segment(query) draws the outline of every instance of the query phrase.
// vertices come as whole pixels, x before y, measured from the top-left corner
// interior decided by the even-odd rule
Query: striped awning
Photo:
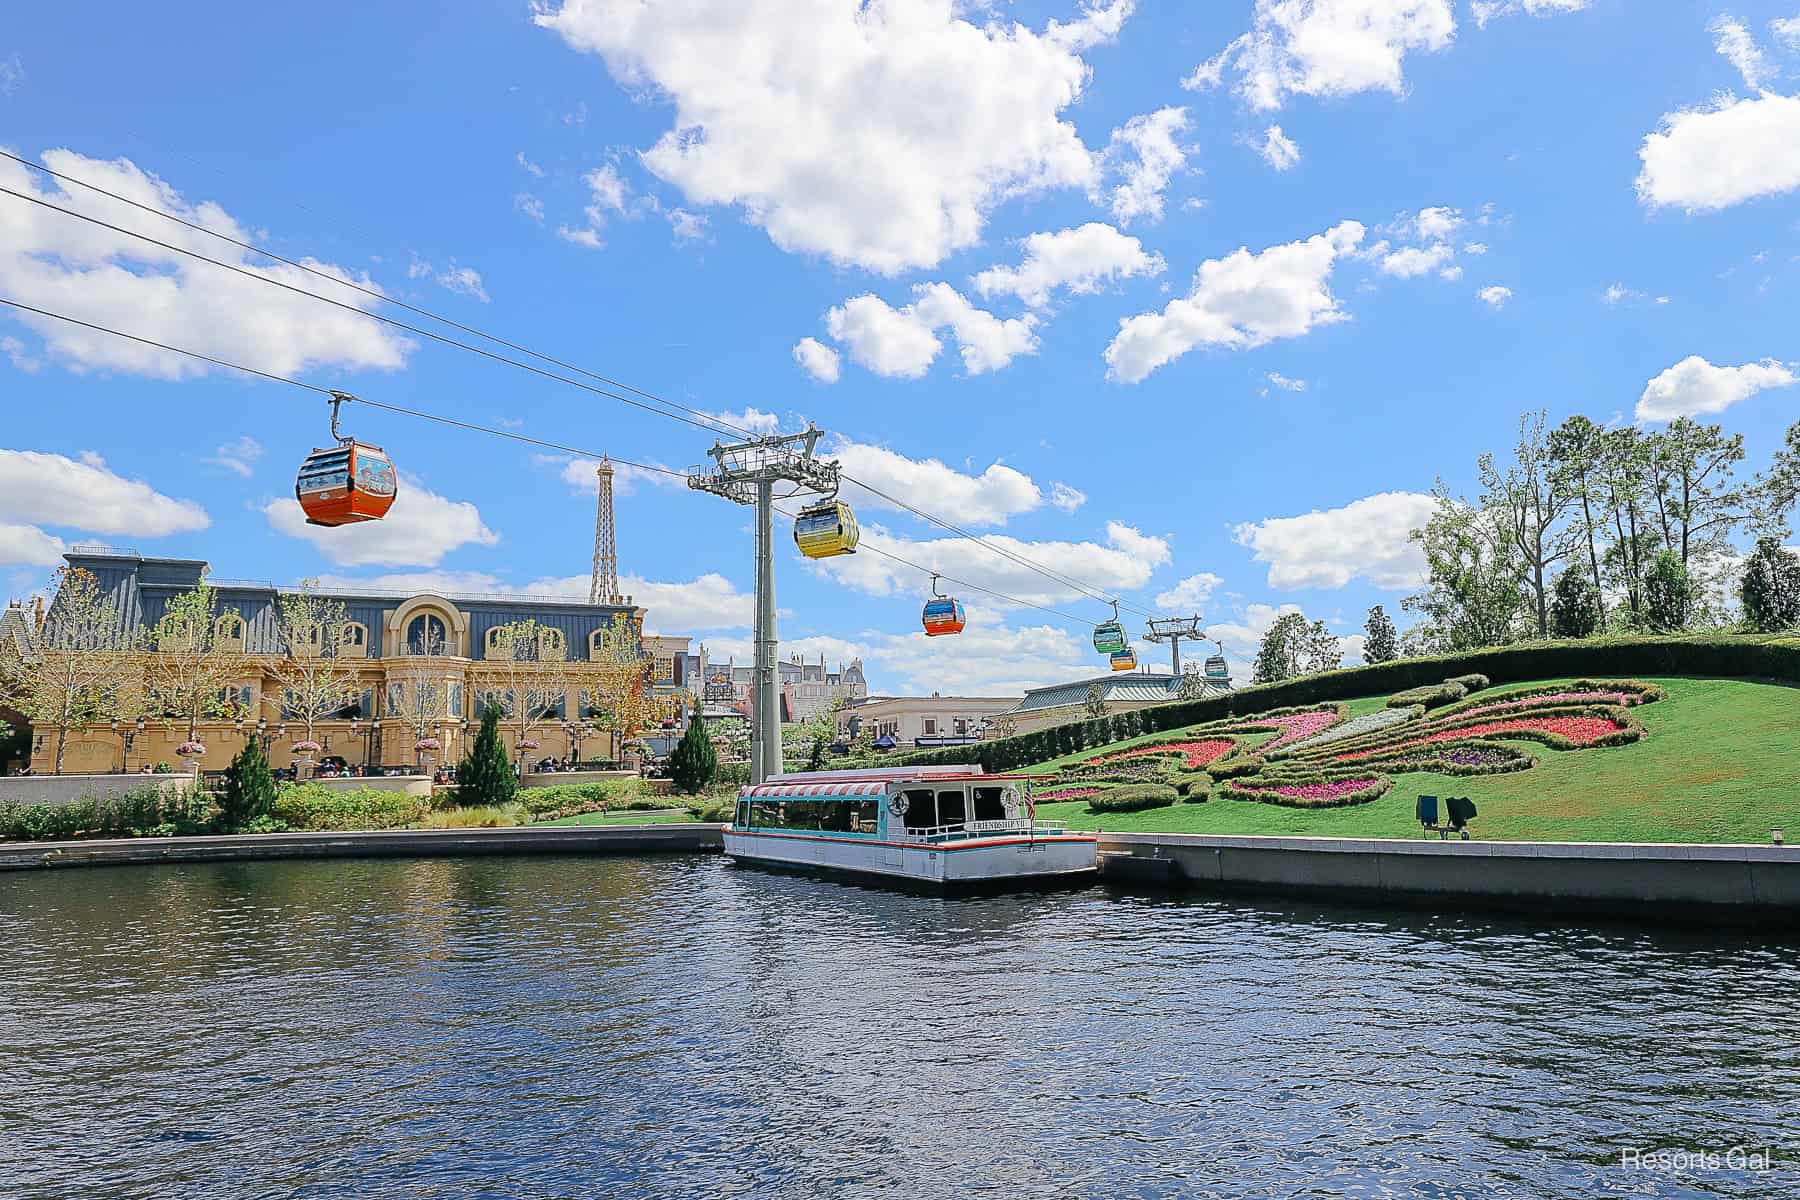
[[[784,798],[833,798],[878,797],[884,795],[888,785],[882,781],[863,780],[851,782],[807,782],[758,785],[746,788],[740,793],[743,797],[753,799]]]

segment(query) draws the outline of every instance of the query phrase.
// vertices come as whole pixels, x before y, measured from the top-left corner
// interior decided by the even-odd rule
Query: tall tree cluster
[[[1455,651],[1537,637],[1584,637],[1600,631],[1674,631],[1725,622],[1721,594],[1744,594],[1736,539],[1746,532],[1767,538],[1783,537],[1800,492],[1800,423],[1793,427],[1765,471],[1747,475],[1742,436],[1683,416],[1660,430],[1601,426],[1579,414],[1552,428],[1542,411],[1524,416],[1515,445],[1506,457],[1484,453],[1477,462],[1481,492],[1472,499],[1454,495],[1440,482],[1434,493],[1438,504],[1427,525],[1412,535],[1427,562],[1427,585],[1402,605],[1422,618],[1411,640],[1421,649]],[[1779,546],[1764,552],[1754,591],[1759,598],[1786,576]],[[1758,628],[1784,611],[1779,602],[1744,613]]]

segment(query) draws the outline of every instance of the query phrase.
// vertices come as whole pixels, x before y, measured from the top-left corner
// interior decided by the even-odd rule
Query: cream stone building
[[[926,697],[871,697],[854,701],[837,713],[838,736],[849,741],[866,731],[873,735],[881,749],[906,749],[961,745],[979,741],[985,736],[992,718],[1019,705],[1019,697],[987,697],[945,696],[935,693]]]

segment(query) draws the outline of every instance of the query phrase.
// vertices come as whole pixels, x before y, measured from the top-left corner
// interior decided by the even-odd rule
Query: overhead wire
[[[150,244],[261,281],[405,331],[459,349],[624,403],[648,412],[678,420],[716,436],[720,429],[754,439],[755,433],[709,413],[679,403],[524,346],[488,332],[291,259],[260,246],[207,227],[68,174],[0,149],[0,157],[57,179],[84,188],[183,227],[291,267],[382,302],[390,304],[464,332],[644,398],[649,404],[546,370],[542,368],[307,289],[238,264],[234,264],[153,237],[1,185],[1,193]],[[920,508],[847,473],[843,479],[889,503],[1088,598],[1121,607],[1147,617],[1155,616],[1151,611],[1049,567],[1028,556],[999,545],[948,520]],[[394,409],[426,419],[545,446],[554,444],[415,410]],[[684,474],[667,468],[629,464],[672,475]],[[221,364],[252,374],[265,374],[237,364]],[[199,358],[207,358],[178,348],[161,347]],[[362,401],[376,407],[390,407],[373,402]],[[44,315],[70,320],[53,313]],[[147,339],[132,338],[148,345]],[[15,307],[28,307],[12,302]]]

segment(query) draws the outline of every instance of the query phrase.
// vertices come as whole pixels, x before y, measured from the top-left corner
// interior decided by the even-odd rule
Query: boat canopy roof
[[[831,771],[791,772],[772,775],[766,781],[771,784],[822,781],[868,780],[911,780],[979,776],[985,774],[980,764],[957,764],[953,765],[925,765],[882,767]]]
[[[739,795],[747,799],[839,798],[843,799],[885,796],[889,784],[884,781],[854,781],[793,783],[767,783],[744,788]]]

